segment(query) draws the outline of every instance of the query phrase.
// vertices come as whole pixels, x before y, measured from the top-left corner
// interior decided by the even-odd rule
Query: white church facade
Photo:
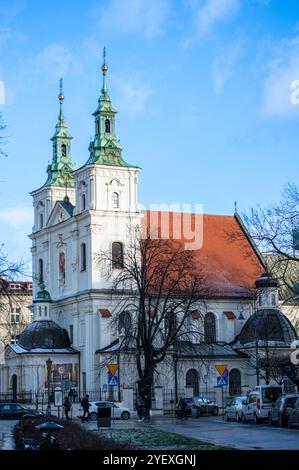
[[[23,332],[17,345],[7,345],[5,353],[5,363],[1,370],[1,392],[10,391],[14,382],[15,392],[46,390],[45,362],[49,356],[53,362],[51,386],[64,384],[64,388],[76,388],[80,395],[86,391],[106,390],[108,383],[108,364],[119,364],[119,398],[123,400],[123,391],[127,388],[136,388],[137,374],[133,359],[119,349],[121,342],[117,328],[111,326],[111,318],[119,310],[121,297],[111,293],[111,284],[97,260],[98,252],[108,251],[115,255],[115,274],[121,268],[116,261],[125,256],[131,230],[140,225],[144,213],[140,210],[138,200],[138,181],[141,168],[127,163],[122,156],[122,149],[116,136],[115,118],[116,114],[108,94],[106,79],[107,67],[104,62],[102,90],[94,116],[94,137],[89,146],[89,158],[81,168],[75,169],[71,157],[71,138],[64,117],[62,88],[59,96],[60,110],[54,136],[52,161],[47,170],[47,183],[32,192],[34,212],[34,224],[32,232],[33,302],[34,322]],[[217,386],[220,366],[226,366],[228,373],[228,394],[233,395],[243,393],[257,382],[256,372],[247,359],[248,350],[256,345],[248,321],[252,324],[257,313],[264,318],[272,312],[279,331],[272,343],[284,351],[297,336],[294,328],[278,309],[278,286],[268,274],[262,275],[266,268],[262,258],[250,239],[239,215],[229,216],[203,215],[203,247],[199,250],[206,261],[209,277],[215,285],[215,294],[205,300],[205,312],[200,307],[193,319],[202,330],[204,340],[189,351],[183,350],[161,365],[155,377],[155,388],[174,389],[196,394],[205,387],[210,390]],[[240,235],[238,242],[227,239],[226,234],[233,231]],[[255,336],[259,326],[255,326]],[[260,288],[260,297],[256,296]]]

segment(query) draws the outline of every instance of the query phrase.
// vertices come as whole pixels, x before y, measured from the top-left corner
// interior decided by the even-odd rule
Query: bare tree
[[[6,154],[3,150],[4,139],[4,135],[3,133],[6,128],[6,126],[3,120],[2,115],[0,112],[0,156],[6,156]]]
[[[294,290],[294,283],[299,279],[299,257],[294,250],[293,245],[293,235],[299,228],[299,193],[297,187],[290,183],[285,186],[280,203],[275,206],[264,208],[259,207],[244,215],[244,219],[248,227],[251,236],[262,252],[268,255],[266,259],[269,268],[273,271],[280,282],[280,286],[284,288],[286,296],[292,297]]]
[[[144,238],[136,228],[124,256],[120,253],[119,259],[106,252],[98,254],[98,261],[101,267],[105,266],[107,276],[113,280],[113,294],[120,299],[113,315],[112,325],[123,338],[123,349],[129,350],[133,353],[139,380],[139,393],[150,396],[157,366],[180,347],[202,341],[204,334],[192,326],[193,317],[204,297],[209,295],[209,290],[203,268],[197,258],[195,265],[194,252],[185,249],[181,243],[171,240],[151,239],[149,232]]]

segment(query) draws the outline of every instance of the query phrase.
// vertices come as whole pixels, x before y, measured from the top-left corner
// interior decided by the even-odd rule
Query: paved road
[[[261,424],[257,425],[223,421],[222,417],[204,417],[197,419],[188,418],[187,420],[179,420],[173,417],[167,417],[157,416],[152,418],[150,424],[142,423],[138,423],[136,417],[127,421],[117,420],[112,424],[112,428],[119,429],[126,429],[150,427],[176,433],[210,443],[242,449],[253,450],[257,449],[272,450],[299,450],[299,429],[294,429],[290,430],[286,428],[270,427],[265,424]],[[92,422],[81,425],[90,430],[97,428],[97,422]]]
[[[14,444],[13,433],[13,429],[15,425],[18,421],[12,420],[0,420],[0,451],[3,450],[12,450],[15,448]]]
[[[299,450],[299,430],[295,429],[290,430],[286,428],[270,427],[265,424],[261,424],[257,425],[223,421],[221,417],[203,417],[199,419],[178,420],[174,418],[156,418],[152,426],[166,431],[173,432],[204,441],[216,444],[234,447],[240,449],[286,450]]]

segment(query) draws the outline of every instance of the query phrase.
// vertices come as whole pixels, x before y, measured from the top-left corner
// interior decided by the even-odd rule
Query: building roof
[[[79,351],[71,347],[65,348],[56,349],[50,348],[34,348],[29,350],[24,348],[18,343],[16,344],[11,344],[7,345],[7,347],[12,349],[16,354],[79,354]]]
[[[295,328],[285,315],[278,309],[273,309],[270,308],[266,309],[260,309],[253,314],[246,322],[237,338],[237,344],[246,345],[259,341],[275,345],[275,343],[280,346],[284,345],[289,346],[291,342],[297,339],[297,334]]]
[[[44,349],[64,349],[70,347],[70,340],[67,331],[63,328],[53,321],[49,320],[50,321],[41,320],[43,321],[34,321],[28,325],[26,327],[22,332],[19,338],[18,343],[22,348],[29,351],[37,348]]]
[[[194,245],[194,251],[195,263],[206,275],[207,284],[211,287],[211,297],[245,297],[252,296],[255,286],[255,281],[266,269],[261,255],[251,240],[238,215],[233,216],[188,214],[147,211],[144,223],[148,229],[157,230],[159,239],[163,227],[169,229],[168,238],[174,240],[179,244],[190,243],[187,236],[174,236],[174,228],[182,228],[182,216],[190,217],[191,229],[196,235],[196,239],[200,240],[200,234],[202,231],[202,245],[198,248]],[[178,232],[183,233],[183,229]]]

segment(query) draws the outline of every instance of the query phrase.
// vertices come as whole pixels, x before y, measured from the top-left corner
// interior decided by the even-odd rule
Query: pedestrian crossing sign
[[[118,386],[118,376],[116,375],[110,375],[109,378],[109,382],[108,382],[110,386]]]
[[[228,384],[228,377],[218,376],[217,379],[217,385],[220,386],[227,386]]]

